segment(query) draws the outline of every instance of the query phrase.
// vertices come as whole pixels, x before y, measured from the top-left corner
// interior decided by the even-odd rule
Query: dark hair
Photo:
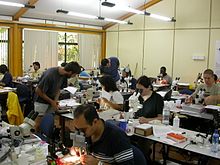
[[[61,67],[66,67],[64,66],[68,63],[64,62],[62,64],[61,62]]]
[[[112,77],[113,76],[105,75],[101,77],[100,76],[99,81],[101,84],[102,85],[105,87],[105,91],[110,92],[110,91],[115,92],[113,91],[118,91],[118,89],[116,85],[116,83]]]
[[[142,85],[146,88],[150,88],[149,87],[152,89],[153,89],[151,81],[151,79],[146,76],[142,76],[138,78],[137,83],[138,84]]]
[[[130,69],[126,67],[126,68],[123,69],[123,70],[126,74],[126,76],[131,76],[131,70]]]
[[[76,62],[73,61],[68,63],[64,66],[64,70],[68,72],[71,71],[73,72],[71,73],[79,74],[81,71],[81,66]]]
[[[204,74],[208,74],[212,76],[214,76],[214,74],[213,70],[209,69],[207,69],[202,73]]]
[[[103,66],[107,66],[107,65],[109,62],[110,61],[106,58],[104,59],[102,59],[101,64]]]
[[[163,69],[166,73],[166,68],[167,67],[163,66],[159,69]]]
[[[5,74],[8,70],[7,66],[5,64],[1,64],[3,65],[0,65],[0,73]]]
[[[38,62],[33,62],[33,65],[37,65],[40,69],[40,63]]]
[[[87,123],[91,125],[93,124],[91,123],[95,120],[93,119],[99,119],[98,113],[97,112],[94,106],[89,104],[82,104],[84,105],[80,105],[75,109],[74,114],[74,118],[78,118],[82,115],[84,115],[84,117]]]
[[[215,73],[214,75],[214,80],[217,81],[218,79],[218,77]]]

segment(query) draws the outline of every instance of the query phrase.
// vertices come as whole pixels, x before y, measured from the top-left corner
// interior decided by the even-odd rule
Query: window
[[[75,61],[79,62],[79,55],[78,38],[78,34],[76,33],[71,33],[59,32],[58,35],[58,65],[60,66],[62,62],[68,62]]]
[[[8,28],[6,28],[0,27],[0,64],[4,64],[8,66],[8,52],[9,44],[8,37],[9,39],[8,32]]]

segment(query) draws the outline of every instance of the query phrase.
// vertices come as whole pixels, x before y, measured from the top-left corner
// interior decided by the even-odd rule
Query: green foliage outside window
[[[78,34],[76,33],[69,33],[59,32],[58,35],[58,44],[59,42],[58,51],[58,65],[65,61],[68,62],[72,61],[76,61],[79,62],[79,55],[78,38]]]

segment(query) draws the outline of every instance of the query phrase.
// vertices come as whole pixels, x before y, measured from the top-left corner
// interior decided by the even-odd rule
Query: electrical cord
[[[10,147],[9,149],[4,155],[0,157],[0,162],[4,161],[7,157],[11,151]]]

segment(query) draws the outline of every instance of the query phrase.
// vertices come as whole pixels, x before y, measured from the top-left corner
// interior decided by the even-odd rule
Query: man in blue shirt
[[[108,164],[129,165],[133,165],[134,161],[133,150],[129,140],[126,134],[123,130],[116,126],[104,121],[104,120],[100,119],[94,106],[90,105],[80,105],[75,109],[74,114],[74,121],[73,121],[75,128],[84,133],[87,139],[88,149],[88,153],[84,155],[81,155],[81,163],[87,165]]]
[[[120,63],[119,64],[119,59],[116,57],[109,57],[111,58],[106,59],[108,58],[103,59],[101,62],[100,70],[101,74],[111,75],[112,77],[115,81],[116,82],[120,80],[120,76],[118,71]]]

